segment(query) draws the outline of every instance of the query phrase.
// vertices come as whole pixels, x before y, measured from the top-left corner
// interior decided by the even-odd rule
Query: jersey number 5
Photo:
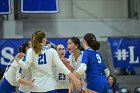
[[[98,61],[98,63],[101,63],[101,58],[99,54],[96,54],[96,57]]]
[[[46,64],[47,63],[46,58],[45,52],[44,54],[39,54],[38,62],[39,66],[41,64]]]

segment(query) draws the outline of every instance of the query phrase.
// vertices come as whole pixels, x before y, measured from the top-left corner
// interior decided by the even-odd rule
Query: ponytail
[[[100,48],[100,44],[97,40],[96,42],[96,38],[95,35],[91,33],[87,33],[84,37],[84,39],[87,43],[89,47],[90,47],[94,50],[98,50]]]
[[[90,47],[94,50],[98,50],[100,47],[100,43],[98,41],[94,40],[93,41]]]
[[[42,48],[42,41],[44,37],[45,39],[45,33],[44,33],[40,31],[36,31],[32,36],[32,47],[36,54],[39,54],[41,52]]]

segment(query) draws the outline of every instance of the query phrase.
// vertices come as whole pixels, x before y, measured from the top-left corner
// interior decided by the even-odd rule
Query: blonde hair
[[[42,41],[44,37],[45,39],[45,33],[41,31],[36,31],[32,36],[32,42],[31,40],[32,44],[32,47],[36,54],[39,54],[41,52],[42,48]]]

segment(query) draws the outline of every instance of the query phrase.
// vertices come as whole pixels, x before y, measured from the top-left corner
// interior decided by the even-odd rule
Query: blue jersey
[[[86,78],[87,82],[92,79],[100,75],[105,75],[104,69],[108,68],[107,67],[103,61],[103,59],[100,53],[96,51],[92,50],[94,49],[89,48],[85,50],[83,54],[82,63],[85,63],[87,65],[86,74]]]
[[[119,92],[119,84],[117,83],[113,86],[109,86],[109,93]]]

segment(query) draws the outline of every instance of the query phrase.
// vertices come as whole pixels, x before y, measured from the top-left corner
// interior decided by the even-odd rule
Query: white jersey
[[[57,86],[56,90],[57,89],[68,89],[69,85],[69,78],[62,72],[64,71],[62,71],[58,68],[55,66],[54,67],[54,75],[56,80]]]
[[[31,68],[25,69],[20,68],[19,72],[18,70],[17,73],[16,78],[17,76],[17,82],[19,78],[20,78],[31,81]],[[21,92],[30,93],[30,88],[28,86],[21,84],[19,85],[19,89]]]
[[[74,54],[70,54],[69,59],[68,59],[70,63],[70,64],[74,69],[74,71],[76,71],[80,65],[82,61],[83,51],[81,51],[79,56],[77,60],[77,62],[75,59],[73,55]]]
[[[19,86],[19,84],[16,79],[16,73],[19,69],[19,67],[16,61],[14,60],[10,63],[9,63],[6,69],[4,74],[4,78],[13,86]]]
[[[54,77],[53,69],[54,67],[52,66],[56,65],[59,69],[62,69],[63,73],[67,74],[66,75],[70,73],[70,71],[65,66],[60,59],[57,52],[54,49],[46,47],[45,45],[43,48],[43,49],[40,54],[36,54],[33,50],[32,48],[28,49],[26,58],[26,62],[23,62],[21,59],[19,62],[19,66],[23,68],[24,68],[28,69],[27,68],[31,67],[32,75],[32,80],[35,79],[34,84],[34,86],[31,91],[34,92],[45,92],[53,90],[57,89],[56,88],[56,81]]]
[[[81,51],[79,56],[76,62],[74,55],[73,57],[73,54],[70,55],[68,60],[69,60],[71,66],[74,68],[74,72],[76,72],[76,71],[81,64],[83,55],[83,51]],[[80,78],[80,79],[84,85],[82,89],[85,90],[86,89],[85,76],[87,75],[83,74]]]

